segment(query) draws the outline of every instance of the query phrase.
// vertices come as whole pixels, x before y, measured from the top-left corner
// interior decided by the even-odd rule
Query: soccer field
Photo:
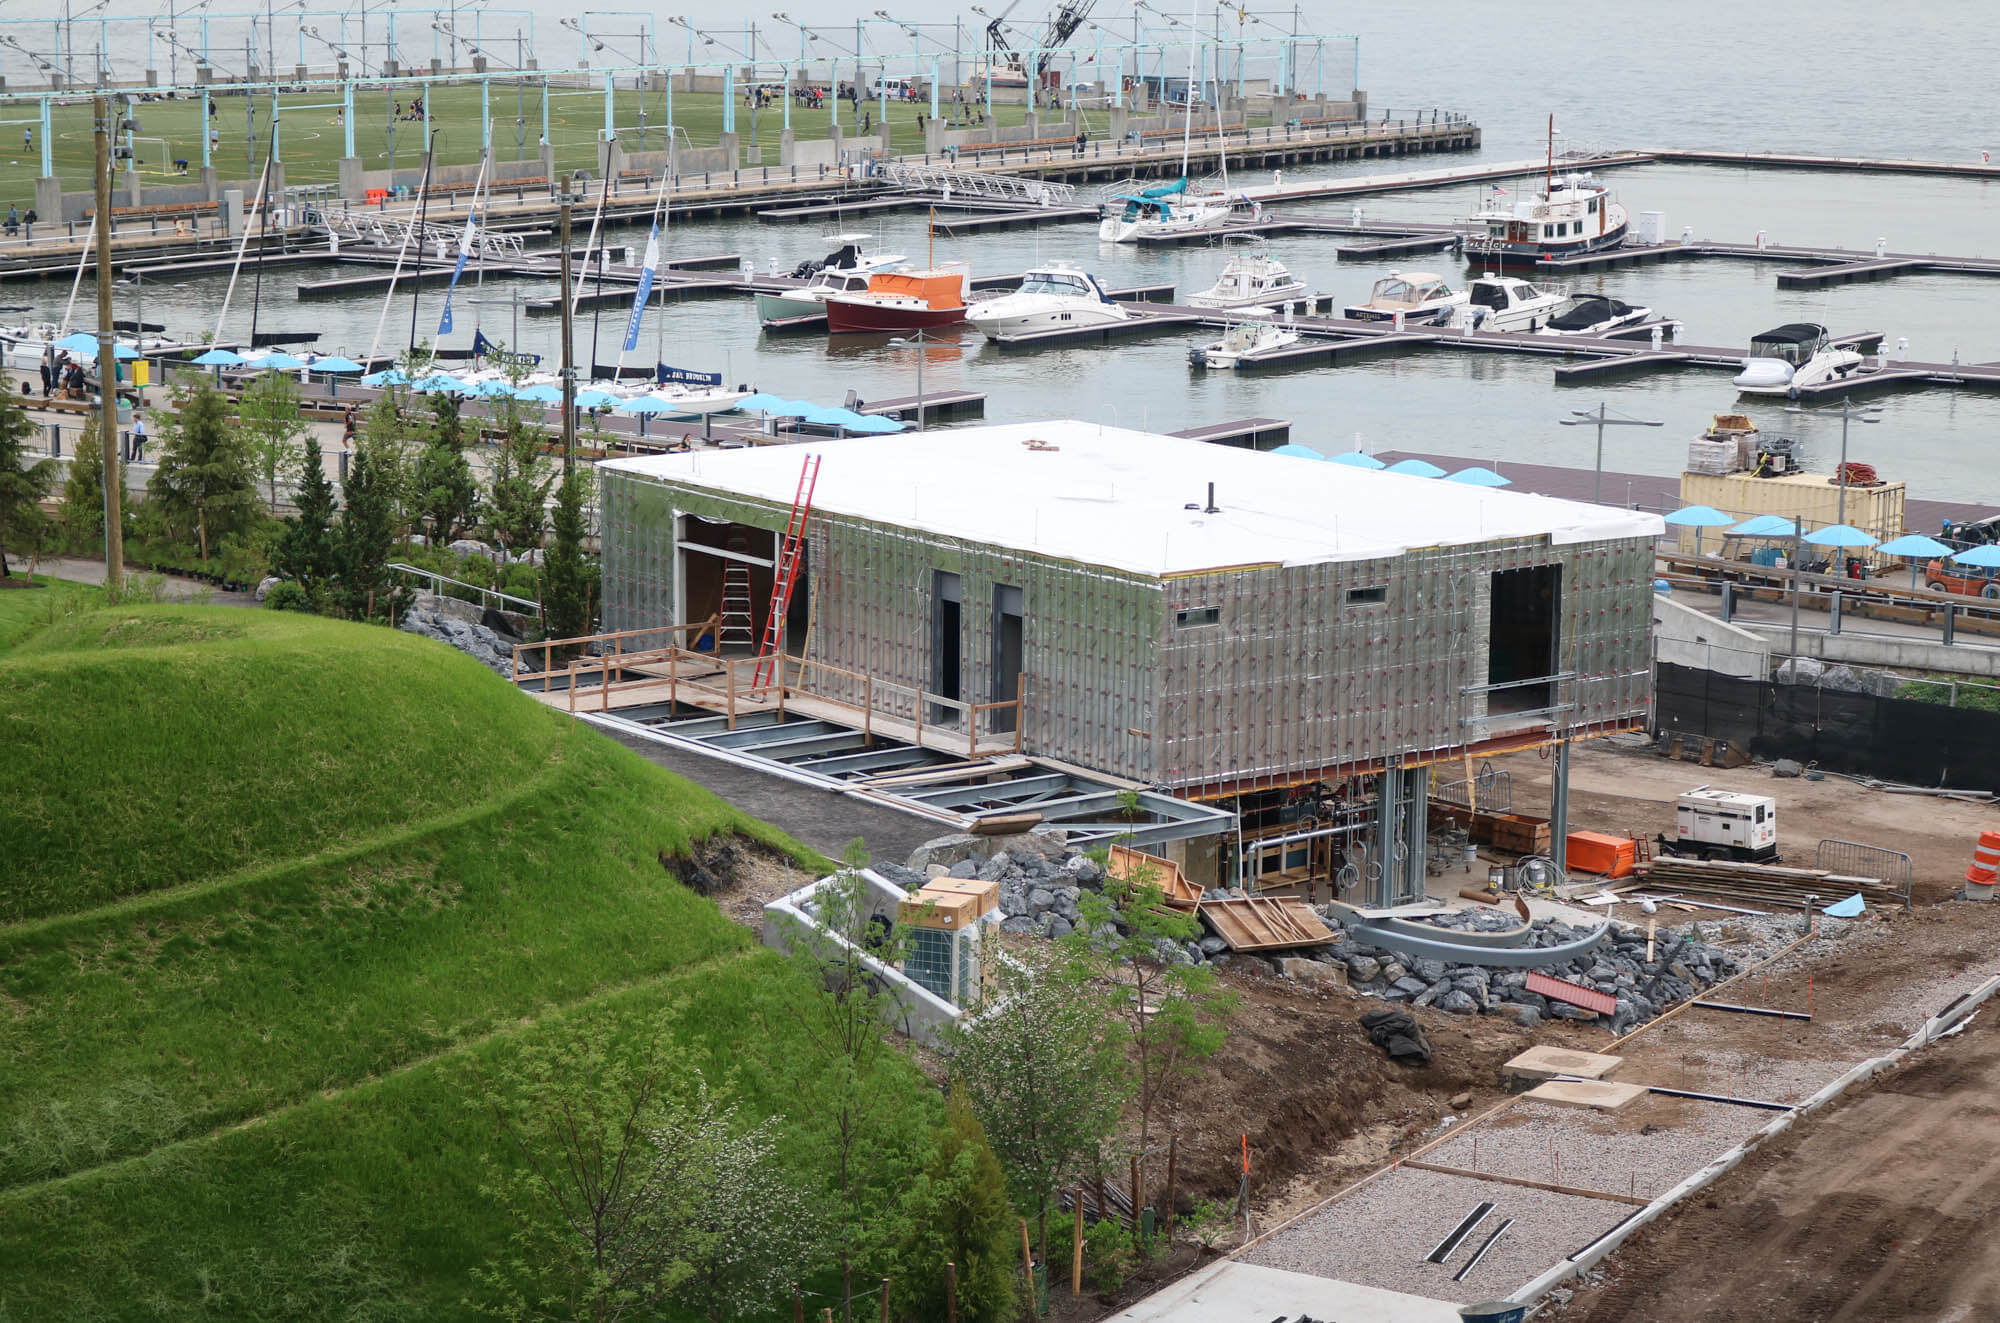
[[[494,83],[488,101],[496,161],[536,158],[546,105],[548,134],[559,170],[592,169],[604,123],[603,90]],[[334,184],[346,144],[339,96],[325,90],[282,96],[278,147],[288,185]],[[176,160],[187,160],[190,177],[199,178],[204,127],[199,98],[136,103],[135,155],[143,184],[179,182]],[[355,95],[355,151],[367,169],[416,168],[423,161],[423,120],[394,119],[398,99],[407,115],[410,90],[372,87]],[[217,95],[209,124],[220,135],[212,157],[223,179],[251,179],[259,173],[270,138],[270,98]],[[0,122],[0,201],[27,208],[40,170],[39,109],[32,102],[9,102]],[[481,94],[477,84],[435,85],[427,96],[440,165],[475,163],[479,158]],[[88,101],[56,106],[52,116],[54,169],[69,190],[87,189],[94,158],[92,109]],[[614,127],[629,152],[664,150],[667,95],[626,89],[615,93]],[[722,94],[676,92],[672,98],[672,121],[682,145],[714,146],[724,129]],[[921,153],[924,141],[918,117],[930,114],[928,101],[888,105],[893,150]],[[785,111],[781,104],[757,110],[754,135],[765,164],[776,164]],[[801,140],[828,137],[830,110],[793,108],[792,127]],[[752,112],[739,102],[736,117],[738,142],[748,150],[753,140]],[[1002,105],[995,110],[1002,125],[1021,124],[1026,107]],[[1100,109],[1085,117],[1093,136],[1104,132],[1108,116]],[[841,107],[841,125],[850,136],[855,129],[853,108]],[[861,106],[872,122],[881,119],[881,103],[867,100]],[[37,135],[28,146],[23,131]]]

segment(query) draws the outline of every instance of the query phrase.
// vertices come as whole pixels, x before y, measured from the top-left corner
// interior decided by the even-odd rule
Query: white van
[[[870,97],[879,99],[885,96],[893,100],[901,100],[917,96],[922,92],[916,79],[878,76],[870,85]]]

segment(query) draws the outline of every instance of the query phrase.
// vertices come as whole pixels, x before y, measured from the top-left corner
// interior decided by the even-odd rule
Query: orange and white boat
[[[965,297],[966,267],[961,263],[948,263],[928,270],[871,274],[866,292],[831,295],[825,302],[829,330],[833,333],[879,333],[912,331],[957,324],[966,321],[967,306]]]

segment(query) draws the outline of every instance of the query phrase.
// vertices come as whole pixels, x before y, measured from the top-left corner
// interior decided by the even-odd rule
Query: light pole
[[[894,337],[888,341],[889,346],[900,348],[914,345],[917,351],[917,431],[925,431],[926,407],[923,379],[924,375],[925,346],[932,340],[924,331],[919,330],[906,337]]]
[[[1838,500],[1837,523],[1845,524],[1845,498],[1848,485],[1847,464],[1849,424],[1856,421],[1873,424],[1881,421],[1879,406],[1868,405],[1857,408],[1844,396],[1839,410],[1816,410],[1787,405],[1786,412],[1797,414],[1839,416],[1842,422],[1840,460],[1837,474]]]
[[[1601,503],[1602,456],[1605,426],[1626,425],[1649,427],[1661,427],[1663,422],[1611,416],[1606,403],[1600,403],[1596,410],[1572,410],[1572,417],[1558,420],[1561,426],[1594,425],[1596,429],[1596,453],[1594,470],[1593,503]]]

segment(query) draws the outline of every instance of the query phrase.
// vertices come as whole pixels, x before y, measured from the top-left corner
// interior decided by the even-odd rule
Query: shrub
[[[283,581],[273,586],[267,594],[264,605],[267,609],[292,611],[311,614],[315,609],[312,598],[302,586],[295,582]]]
[[[1103,1293],[1112,1293],[1121,1288],[1137,1262],[1138,1256],[1133,1246],[1130,1231],[1114,1218],[1106,1218],[1087,1225],[1085,1231],[1085,1257],[1087,1272],[1092,1288]]]

